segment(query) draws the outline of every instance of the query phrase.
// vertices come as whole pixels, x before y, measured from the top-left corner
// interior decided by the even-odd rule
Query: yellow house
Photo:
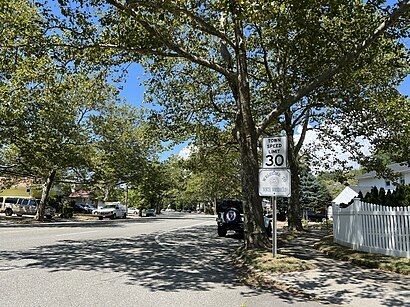
[[[33,198],[40,198],[41,194],[41,189],[36,187],[32,179],[26,179],[20,180],[14,184],[10,186],[6,186],[6,178],[0,178],[0,196],[28,197]]]

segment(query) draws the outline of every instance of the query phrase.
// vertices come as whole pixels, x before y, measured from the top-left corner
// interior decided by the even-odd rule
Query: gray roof
[[[372,187],[368,186],[348,186],[357,193],[362,192],[363,196],[367,195],[365,194],[371,191]]]
[[[388,165],[386,166],[389,168],[394,172],[397,173],[405,173],[410,172],[410,169],[406,162],[401,162],[403,163],[396,163]],[[358,179],[373,178],[377,177],[377,175],[376,171],[372,171],[361,175],[355,178]]]

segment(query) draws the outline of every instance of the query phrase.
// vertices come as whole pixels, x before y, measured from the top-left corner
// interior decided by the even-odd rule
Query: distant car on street
[[[139,213],[139,209],[132,207],[128,208],[127,209],[127,213],[130,214],[137,214]]]
[[[127,213],[125,205],[119,202],[113,202],[115,203],[105,205],[105,206],[99,209],[94,210],[92,214],[97,217],[101,220],[104,218],[108,218],[112,219],[119,218],[126,218]]]
[[[271,214],[267,214],[265,215],[264,216],[264,225],[266,232],[269,237],[272,235],[272,219],[273,215]]]
[[[244,225],[244,220],[242,208],[242,202],[238,200],[224,200],[217,204],[217,219],[216,217],[217,225],[217,230],[218,236],[222,237],[226,236],[228,230],[231,230],[241,234],[243,233]]]
[[[322,222],[325,218],[326,220],[326,215],[319,213],[317,213],[311,210],[303,210],[302,213],[302,218],[305,219],[307,218],[308,221],[313,222]]]
[[[73,210],[74,213],[87,213],[88,211],[83,205],[76,203],[70,203],[69,205]]]
[[[94,210],[98,209],[93,206],[88,204],[84,204],[86,205],[83,205],[84,210],[86,210],[86,213],[90,213],[91,214]]]
[[[146,217],[155,216],[156,214],[155,215],[155,210],[153,209],[147,209],[146,212]]]
[[[39,204],[39,200],[32,198],[16,197],[12,197],[6,196],[8,197],[0,197],[0,212],[4,212],[6,216],[12,216],[12,214],[16,214],[17,216],[28,215],[36,215],[38,208]],[[55,216],[56,210],[52,207],[46,204],[44,215],[48,220]]]

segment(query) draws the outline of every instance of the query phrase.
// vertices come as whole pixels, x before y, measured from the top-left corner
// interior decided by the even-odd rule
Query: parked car
[[[153,209],[147,209],[146,212],[146,216],[148,217],[157,215],[155,213],[155,210]]]
[[[269,237],[272,236],[272,214],[267,214],[265,215],[264,216],[264,225],[266,232]]]
[[[127,213],[130,214],[137,214],[139,213],[139,209],[132,207],[128,208],[127,209]]]
[[[10,216],[14,214],[18,216],[27,215],[36,215],[38,208],[39,204],[38,200],[33,198],[15,197],[0,197],[0,212],[4,212],[6,216]],[[50,219],[55,216],[56,211],[53,207],[46,205],[44,215],[46,218]]]
[[[234,232],[238,233],[243,233],[244,225],[244,219],[242,213],[243,213],[242,208],[242,202],[234,200],[225,200],[217,204],[217,219],[216,217],[217,224],[217,228],[218,236],[222,237],[226,236],[228,230],[236,231]]]
[[[111,204],[108,204],[99,209],[93,210],[92,214],[96,216],[101,220],[104,218],[109,218],[113,219],[118,218],[126,218],[127,213],[125,205],[119,202],[115,202]]]
[[[304,210],[301,212],[302,218],[302,219],[306,219],[306,217],[308,221],[315,222],[321,222],[326,219],[326,215],[325,214],[317,213],[311,210]]]
[[[83,205],[83,207],[86,212],[86,213],[90,213],[91,214],[94,210],[98,209],[93,206],[88,204],[84,204],[86,205]]]
[[[74,213],[87,213],[88,211],[83,205],[76,203],[73,202],[69,204],[69,208],[70,207],[72,208]]]

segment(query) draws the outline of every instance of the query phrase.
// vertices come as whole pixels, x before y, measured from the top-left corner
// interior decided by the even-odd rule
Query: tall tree
[[[153,157],[159,143],[147,123],[145,111],[128,105],[121,105],[112,101],[99,112],[89,116],[92,133],[92,141],[94,152],[90,165],[92,176],[89,180],[93,182],[103,191],[104,197],[104,201],[108,201],[110,197],[110,191],[119,185],[136,183],[143,178],[144,174],[147,170],[148,161]]]
[[[42,219],[45,205],[54,179],[68,168],[86,164],[89,151],[88,141],[89,131],[84,124],[90,111],[95,110],[105,101],[111,92],[111,88],[107,87],[105,71],[93,74],[84,67],[76,67],[58,56],[55,50],[46,49],[54,38],[44,36],[45,24],[36,8],[27,1],[3,1],[0,5],[0,12],[2,19],[0,69],[0,134],[2,141],[0,152],[2,174],[13,174],[22,177],[38,178],[43,182],[43,187],[40,204],[36,219]]]
[[[42,64],[41,69],[41,76],[36,76],[36,72],[23,86],[29,88],[29,94],[20,98],[20,108],[14,113],[11,101],[6,99],[7,103],[0,109],[0,114],[6,124],[1,129],[1,133],[7,136],[2,151],[5,165],[4,172],[17,174],[22,177],[29,177],[40,178],[43,182],[43,191],[40,203],[40,209],[36,218],[42,219],[44,206],[56,175],[64,173],[68,169],[87,165],[87,159],[90,158],[91,149],[89,145],[89,131],[85,125],[86,114],[97,108],[100,101],[105,98],[103,94],[105,90],[95,92],[98,84],[102,85],[100,78],[90,78],[83,75],[59,75],[54,65],[46,66]],[[10,87],[11,93],[14,88]]]
[[[230,123],[229,127],[240,148],[245,219],[245,243],[248,248],[267,244],[264,233],[261,200],[258,194],[258,137],[291,106],[313,92],[331,88],[333,78],[349,73],[355,60],[371,60],[373,52],[366,51],[381,49],[378,39],[383,35],[390,36],[406,34],[395,29],[406,31],[410,1],[400,1],[393,11],[383,11],[378,8],[380,1],[369,1],[365,3],[357,1],[304,1],[290,0],[281,2],[263,1],[175,1],[121,1],[117,0],[97,1],[80,1],[81,6],[73,6],[71,1],[61,0],[62,12],[67,16],[65,28],[73,28],[72,32],[65,32],[67,43],[84,51],[90,47],[95,50],[102,47],[116,50],[114,61],[139,61],[146,56],[146,65],[153,76],[152,85],[162,84],[164,75],[169,89],[167,99],[154,97],[166,106],[165,112],[176,131],[185,130],[188,119],[208,118],[211,122]],[[172,93],[181,94],[181,83],[195,87],[198,95],[192,97],[185,95],[173,97]],[[269,91],[277,93],[272,101],[266,102],[260,94]],[[205,78],[195,79],[198,74],[208,77],[214,83],[200,82]],[[90,14],[88,5],[96,8],[97,15]],[[287,42],[300,41],[292,50]],[[285,64],[292,55],[293,69]],[[198,97],[211,97],[202,104]],[[303,69],[299,70],[298,63],[303,63]],[[186,119],[179,124],[176,120],[181,118]],[[293,28],[285,26],[289,24],[297,24]],[[211,99],[216,95],[217,100]]]
[[[232,143],[229,147],[225,141],[230,140],[228,133],[218,133],[218,143],[212,143],[207,138],[207,144],[198,145],[192,148],[190,155],[185,164],[192,173],[187,184],[187,191],[191,196],[192,200],[198,202],[207,202],[213,205],[215,209],[217,201],[225,198],[236,199],[241,199],[241,184],[240,171],[239,154],[237,148]]]
[[[163,208],[166,202],[166,198],[168,189],[170,184],[169,179],[165,170],[164,164],[156,161],[150,161],[147,165],[146,170],[139,179],[140,180],[134,182],[131,187],[140,208],[154,208],[159,215],[161,209]]]

